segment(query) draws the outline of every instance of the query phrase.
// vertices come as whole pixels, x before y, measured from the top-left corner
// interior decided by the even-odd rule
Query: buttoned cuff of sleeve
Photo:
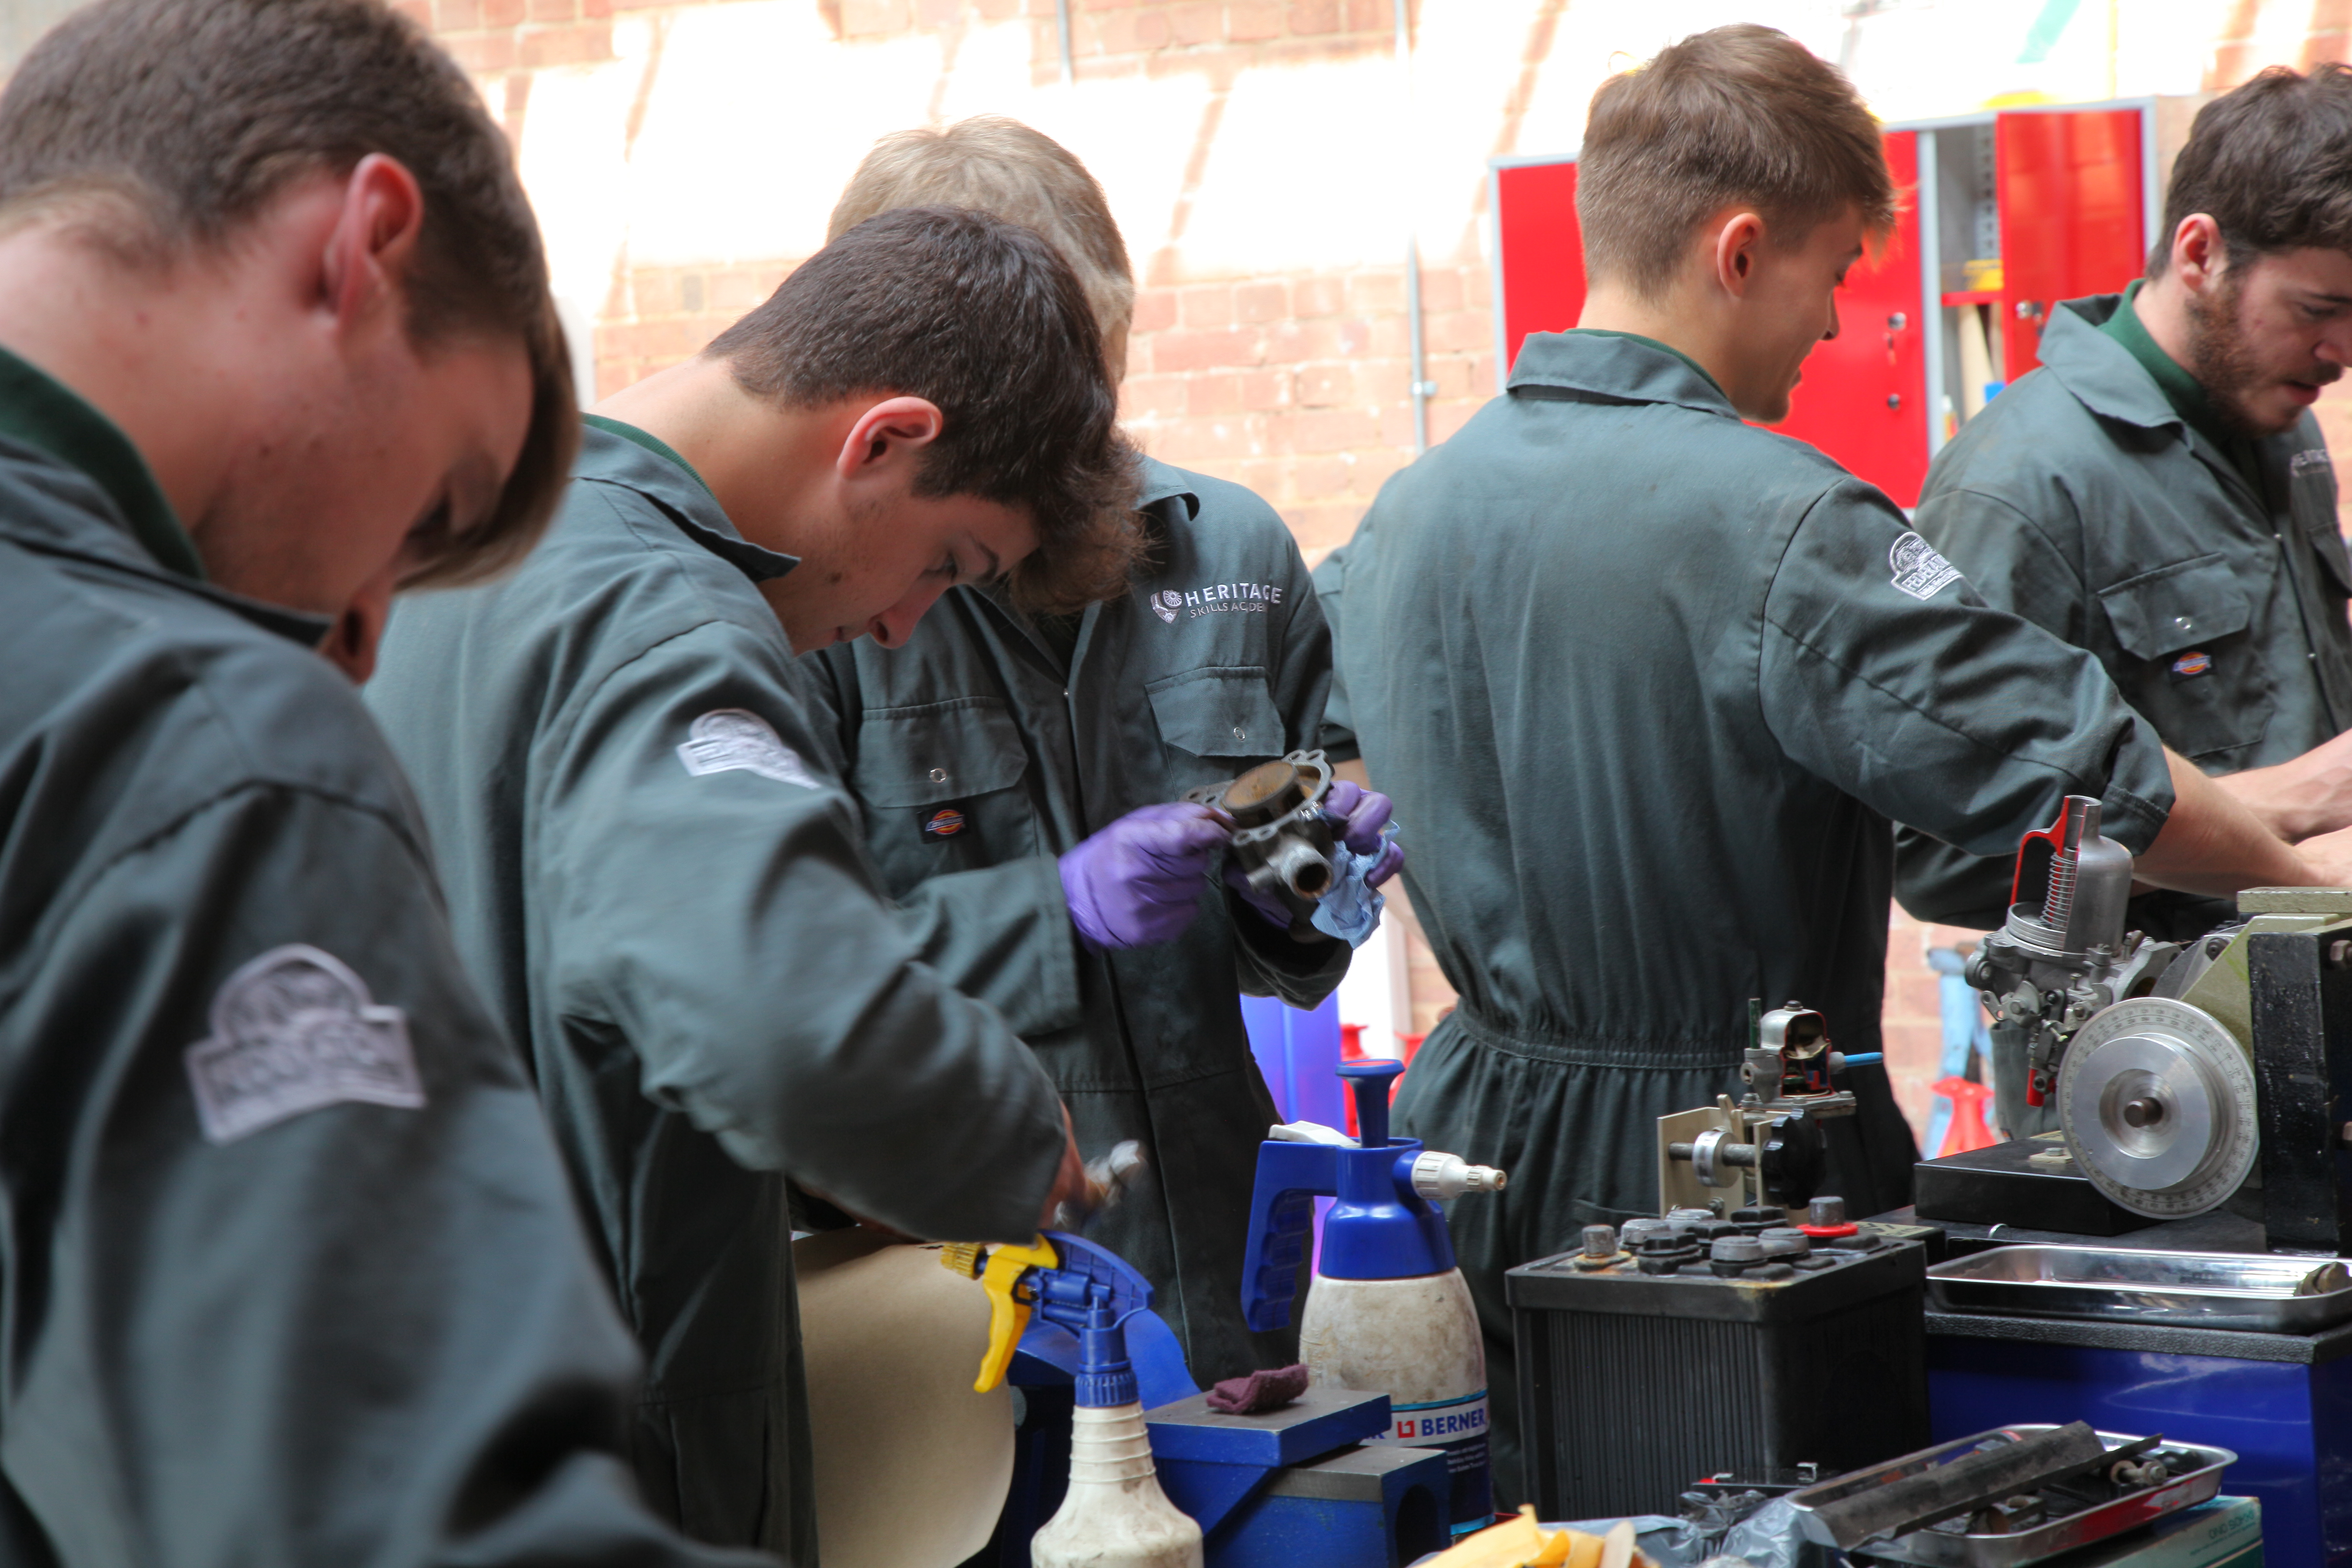
[[[2170,771],[2160,740],[2146,722],[2136,722],[2134,732],[2120,744],[2104,790],[2100,791],[2102,834],[2123,844],[2137,856],[2146,852],[2162,829],[2176,803]]]

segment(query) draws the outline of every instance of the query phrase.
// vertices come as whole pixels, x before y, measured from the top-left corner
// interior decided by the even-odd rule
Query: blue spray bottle
[[[1457,1535],[1493,1521],[1485,1362],[1476,1315],[1435,1201],[1504,1188],[1506,1173],[1388,1136],[1390,1089],[1403,1065],[1372,1058],[1341,1065],[1338,1071],[1354,1093],[1360,1140],[1311,1126],[1285,1127],[1260,1148],[1244,1278],[1244,1310],[1252,1329],[1267,1331],[1287,1325],[1315,1196],[1336,1199],[1324,1222],[1320,1253],[1300,1329],[1302,1357],[1316,1386],[1389,1394],[1394,1416],[1390,1443],[1447,1448],[1454,1486],[1452,1524]]]

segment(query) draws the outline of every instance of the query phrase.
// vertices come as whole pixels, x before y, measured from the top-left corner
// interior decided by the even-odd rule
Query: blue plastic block
[[[1228,1415],[1208,1409],[1203,1394],[1146,1411],[1155,1460],[1185,1459],[1269,1468],[1303,1463],[1385,1434],[1391,1415],[1388,1395],[1309,1386],[1296,1401],[1279,1410],[1255,1415]]]
[[[1172,1503],[1209,1532],[1284,1467],[1307,1464],[1386,1432],[1390,1419],[1390,1401],[1385,1394],[1310,1388],[1295,1402],[1280,1410],[1250,1415],[1227,1415],[1208,1409],[1202,1394],[1147,1412],[1147,1425],[1162,1488]]]
[[[2224,1447],[2241,1456],[2221,1479],[2224,1492],[2260,1500],[2264,1552],[2271,1563],[2352,1568],[2352,1357],[2318,1364],[2178,1354],[1930,1333],[1927,1339],[1932,1429],[1937,1442],[2016,1423],[2062,1423],[2081,1418],[2100,1429]]]
[[[1204,1542],[1206,1568],[1397,1568],[1447,1545],[1451,1482],[1446,1456],[1440,1450],[1380,1446],[1353,1448],[1308,1465],[1278,1471],[1270,1484],[1227,1516]]]

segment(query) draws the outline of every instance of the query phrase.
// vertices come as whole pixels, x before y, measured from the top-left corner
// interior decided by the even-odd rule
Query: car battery
[[[1917,1450],[1930,1441],[1923,1324],[1925,1255],[1920,1245],[1849,1224],[1829,1199],[1817,1202],[1811,1225],[1791,1226],[1779,1209],[1739,1209],[1727,1220],[1699,1211],[1627,1222],[1622,1237],[1606,1226],[1587,1227],[1584,1249],[1512,1268],[1505,1280],[1517,1345],[1519,1418],[1526,1495],[1544,1520],[1675,1512],[1678,1497],[1697,1479],[1724,1471],[1763,1475],[1811,1466],[1826,1475]]]

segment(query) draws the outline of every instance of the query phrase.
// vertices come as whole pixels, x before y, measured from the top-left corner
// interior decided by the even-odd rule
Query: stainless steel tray
[[[2039,1245],[2003,1246],[1927,1268],[1928,1296],[1941,1310],[2060,1317],[2252,1331],[2309,1333],[2352,1319],[2352,1279],[2340,1262],[2304,1258]]]
[[[2184,1451],[2196,1457],[2198,1464],[2159,1486],[2094,1506],[2013,1534],[1966,1534],[1929,1528],[1915,1531],[1857,1549],[1872,1560],[1936,1568],[2017,1568],[2113,1537],[2169,1513],[2208,1500],[2218,1493],[2223,1470],[2238,1458],[2232,1451],[2194,1444],[2166,1442],[2164,1451]],[[1809,1502],[1826,1502],[1885,1480],[1911,1475],[1972,1451],[1979,1444],[2001,1434],[2025,1436],[2054,1429],[2047,1425],[2022,1425],[1969,1436],[1855,1471],[1790,1495],[1801,1521]],[[2133,1436],[2100,1432],[2097,1436],[2111,1450],[2137,1440]]]

